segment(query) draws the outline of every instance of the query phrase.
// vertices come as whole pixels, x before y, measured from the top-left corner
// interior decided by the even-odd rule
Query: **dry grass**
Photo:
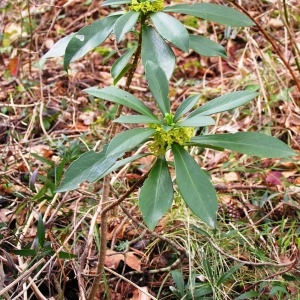
[[[0,52],[0,157],[1,161],[0,170],[0,299],[84,299],[96,269],[95,263],[99,248],[99,205],[103,183],[81,186],[78,190],[61,195],[53,192],[68,164],[88,149],[97,149],[107,133],[112,107],[88,98],[81,90],[90,86],[112,84],[108,64],[103,66],[101,53],[115,48],[111,39],[101,48],[80,61],[72,64],[68,76],[63,70],[61,63],[54,60],[47,61],[42,71],[38,66],[39,57],[61,36],[76,30],[107,13],[95,0],[86,6],[84,1],[58,1],[35,6],[32,1],[1,1],[0,6],[1,19],[0,28],[4,35]],[[140,288],[152,299],[175,299],[169,287],[175,285],[170,273],[171,268],[181,270],[187,286],[185,292],[196,292],[208,284],[211,288],[215,299],[234,299],[243,293],[256,293],[253,299],[296,299],[300,296],[299,245],[299,205],[299,161],[261,160],[226,152],[205,151],[198,154],[199,163],[209,171],[220,196],[218,231],[208,229],[186,209],[180,198],[176,198],[173,208],[152,233],[143,227],[137,205],[136,191],[130,194],[124,204],[111,212],[109,219],[109,249],[125,255],[118,266],[106,265],[106,277],[99,293],[105,299],[131,299],[139,299]],[[300,92],[291,73],[285,66],[273,47],[256,27],[232,31],[231,40],[224,39],[224,27],[199,21],[197,31],[210,37],[224,45],[228,53],[228,60],[178,53],[178,65],[171,82],[172,104],[175,108],[185,95],[196,92],[202,94],[201,101],[207,101],[220,94],[241,89],[254,89],[259,91],[259,97],[247,106],[236,110],[233,115],[225,113],[218,116],[218,122],[211,132],[261,131],[274,135],[292,146],[298,152],[300,148]],[[299,78],[300,8],[297,1],[279,1],[242,1],[244,7],[275,43],[295,75]],[[150,161],[145,160],[113,175],[114,181],[110,201],[120,198],[149,168]],[[131,88],[137,96],[150,101],[146,83],[139,68]],[[46,243],[39,248],[38,222],[40,214],[43,220]],[[244,265],[219,285],[220,277],[241,261]],[[61,251],[75,254],[77,258],[65,259],[58,256]],[[37,252],[34,256],[28,256],[28,248]],[[54,252],[45,253],[48,244]],[[214,1],[221,4],[229,1]],[[16,254],[17,249],[24,251]]]

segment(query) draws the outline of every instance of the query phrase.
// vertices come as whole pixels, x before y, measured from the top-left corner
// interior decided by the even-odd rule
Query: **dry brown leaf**
[[[118,265],[119,265],[120,261],[124,261],[126,264],[128,266],[134,270],[139,271],[141,270],[141,262],[139,258],[133,253],[135,252],[129,252],[124,255],[125,254],[119,253],[118,253],[112,250],[108,250],[106,255],[105,262],[105,266],[112,269],[117,269]]]
[[[12,215],[13,211],[10,210],[5,208],[1,208],[3,209],[0,209],[0,222],[8,223],[10,220],[15,219],[15,215]]]
[[[81,120],[85,126],[86,124],[87,126],[92,124],[96,118],[96,116],[95,112],[89,111],[82,113],[79,115],[79,120]]]
[[[29,153],[33,153],[38,154],[38,155],[46,158],[50,158],[52,156],[53,152],[53,151],[50,146],[44,145],[40,145],[34,145],[27,149],[27,150]]]
[[[284,26],[282,20],[273,18],[272,17],[269,21],[269,26],[273,28],[278,30],[279,29],[280,29]]]
[[[284,177],[285,178],[289,178],[293,176],[298,173],[298,170],[296,169],[288,171],[283,171],[282,174]]]
[[[299,286],[298,288],[296,284],[290,284],[292,283],[288,284],[287,288],[291,296],[292,295],[297,295],[299,291]]]
[[[299,177],[295,178],[295,180],[293,182],[293,184],[298,185],[300,185],[300,177]]]
[[[225,181],[228,182],[234,182],[239,181],[239,174],[236,172],[228,172],[230,173],[225,173],[224,176]]]
[[[112,250],[107,250],[105,260],[105,266],[112,269],[116,269],[118,266],[121,260],[125,261],[124,260],[124,254],[118,253]]]
[[[134,290],[133,295],[133,297],[129,300],[147,300],[152,299],[149,296],[144,293],[143,292],[143,291],[149,293],[147,287],[142,287],[139,289]]]
[[[137,257],[134,253],[135,252],[129,252],[125,254],[126,261],[125,261],[128,266],[134,270],[139,271],[141,270],[141,262],[140,258]]]

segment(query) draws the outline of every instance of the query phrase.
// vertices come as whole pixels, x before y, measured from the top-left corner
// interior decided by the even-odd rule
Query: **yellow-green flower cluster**
[[[151,152],[158,156],[163,155],[164,155],[173,143],[176,143],[183,146],[193,137],[194,132],[194,128],[190,127],[175,127],[168,131],[164,130],[161,125],[157,124],[149,124],[150,129],[155,127],[156,131],[153,136],[154,141],[150,144],[149,149],[150,147]]]
[[[162,0],[150,1],[152,0],[132,0],[132,1],[130,5],[130,10],[140,12],[140,11],[145,14],[151,12],[158,12],[163,10],[164,5],[164,1]]]

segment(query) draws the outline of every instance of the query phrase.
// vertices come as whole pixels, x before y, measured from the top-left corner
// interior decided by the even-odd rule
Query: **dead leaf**
[[[79,120],[81,120],[85,126],[86,124],[87,126],[92,124],[96,118],[96,116],[95,112],[89,111],[82,113],[79,115]]]
[[[45,158],[49,158],[53,155],[53,151],[50,147],[50,146],[38,144],[39,145],[34,145],[27,149],[28,152],[34,153]]]
[[[273,18],[272,17],[269,21],[269,26],[273,28],[278,30],[279,29],[280,29],[284,26],[282,20]]]
[[[287,171],[283,171],[282,174],[284,177],[284,178],[288,178],[292,177],[299,172],[297,171],[299,170],[295,169],[293,170]]]
[[[149,293],[147,287],[142,287],[139,289],[134,290],[133,295],[133,297],[129,300],[147,300],[152,299],[149,296],[144,293],[143,292],[143,291],[147,293]]]
[[[14,57],[9,60],[8,69],[9,72],[11,76],[16,77],[18,74],[20,64],[20,60],[18,56],[16,56]]]
[[[266,182],[269,186],[273,186],[280,185],[282,184],[282,180],[283,176],[281,172],[279,171],[271,171],[266,177]]]
[[[298,185],[300,185],[300,177],[299,177],[295,178],[295,180],[293,182],[293,184]]]
[[[124,254],[118,253],[112,250],[107,250],[105,259],[105,263],[104,263],[106,267],[113,269],[117,269],[118,266],[121,260],[125,261],[124,260]]]
[[[129,252],[125,254],[126,261],[125,259],[126,265],[127,265],[134,270],[139,271],[141,270],[141,260],[133,253],[135,252]]]
[[[10,215],[14,212],[10,210],[5,208],[1,208],[3,209],[0,209],[0,222],[7,223],[13,219],[15,218],[14,214],[13,216]]]
[[[119,253],[112,250],[108,250],[106,255],[105,262],[105,266],[112,269],[117,269],[118,266],[121,260],[125,262],[127,266],[134,270],[139,271],[141,270],[141,262],[139,258],[133,253],[135,252],[129,252],[124,255],[123,253]]]
[[[224,176],[225,181],[228,182],[234,182],[239,181],[239,174],[236,172],[228,172],[230,173],[225,173]]]

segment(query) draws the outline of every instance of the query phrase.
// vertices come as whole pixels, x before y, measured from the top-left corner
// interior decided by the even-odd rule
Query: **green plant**
[[[225,111],[229,111],[247,103],[256,97],[257,93],[250,91],[237,91],[216,98],[196,108],[200,95],[191,95],[184,100],[175,112],[170,110],[169,87],[168,82],[172,75],[176,62],[175,56],[170,44],[184,52],[192,50],[202,55],[226,57],[225,49],[220,45],[202,36],[190,34],[183,24],[167,13],[181,13],[231,26],[250,26],[254,23],[241,13],[228,7],[213,4],[201,3],[192,5],[182,4],[164,7],[163,1],[115,0],[107,0],[102,5],[115,5],[128,4],[128,10],[116,12],[83,28],[76,33],[71,34],[58,41],[42,59],[64,55],[64,69],[68,69],[70,63],[80,58],[103,43],[110,34],[114,34],[118,43],[124,39],[126,34],[130,32],[137,37],[137,42],[114,62],[111,71],[115,86],[123,76],[127,75],[125,90],[113,86],[100,89],[93,87],[85,90],[89,95],[113,102],[119,106],[115,119],[111,127],[110,139],[100,152],[88,151],[71,164],[56,192],[63,192],[75,189],[84,181],[93,182],[104,178],[103,202],[106,202],[109,192],[109,183],[106,176],[124,165],[151,154],[154,158],[153,165],[139,194],[139,206],[145,222],[149,228],[153,229],[162,216],[170,209],[173,199],[173,184],[169,168],[175,165],[176,183],[183,198],[190,209],[209,226],[216,227],[217,197],[208,175],[194,159],[188,150],[194,146],[219,150],[226,149],[260,157],[284,157],[293,156],[294,152],[282,142],[265,134],[250,132],[241,132],[234,134],[214,134],[196,135],[200,128],[216,124],[211,115]],[[145,75],[159,111],[153,111],[140,100],[128,92],[131,82],[140,58],[145,69]],[[121,198],[110,205],[103,204],[102,209],[100,258],[98,268],[99,276],[103,270],[103,257],[106,245],[106,213],[125,199]],[[149,147],[149,152],[135,155],[124,158],[125,153],[147,142]],[[116,135],[116,123],[127,124],[139,124],[140,126],[122,132]],[[138,113],[134,115],[121,115],[121,106],[125,106]],[[174,158],[174,163],[169,159],[169,150]],[[88,299],[93,299],[95,285]]]
[[[205,222],[213,228],[216,224],[217,197],[208,177],[184,148],[186,146],[198,146],[217,149],[228,149],[251,155],[263,157],[278,157],[293,156],[293,151],[277,139],[258,133],[241,132],[236,134],[227,134],[194,136],[195,128],[216,124],[210,115],[230,110],[245,104],[254,99],[257,93],[249,91],[241,91],[233,92],[217,98],[193,110],[192,109],[197,103],[200,95],[193,95],[185,99],[174,114],[170,110],[168,81],[175,65],[175,57],[171,48],[163,38],[166,39],[182,51],[186,51],[190,48],[203,55],[208,54],[212,56],[216,55],[226,57],[225,51],[223,47],[201,36],[191,35],[179,21],[165,12],[179,12],[233,26],[249,26],[253,23],[242,14],[230,8],[212,4],[178,5],[163,8],[163,1],[133,1],[129,6],[129,11],[124,13],[118,12],[81,29],[78,33],[67,36],[54,45],[52,49],[44,55],[43,59],[64,54],[64,66],[66,70],[71,62],[81,57],[100,44],[113,32],[119,43],[140,19],[141,29],[138,34],[139,42],[118,59],[112,67],[111,72],[115,83],[135,66],[128,63],[135,53],[135,62],[141,53],[147,81],[161,114],[159,117],[147,107],[144,103],[128,92],[115,87],[107,87],[103,89],[89,88],[84,90],[89,94],[130,108],[140,114],[117,117],[113,122],[133,124],[147,124],[146,128],[136,128],[125,131],[112,138],[108,145],[99,153],[92,151],[86,153],[69,167],[61,184],[56,191],[60,192],[75,189],[84,181],[92,182],[100,179],[125,164],[145,155],[156,155],[155,163],[140,193],[140,205],[146,224],[152,229],[171,205],[173,197],[172,181],[168,169],[168,163],[164,156],[170,148],[174,155],[177,182],[180,191],[188,206]],[[147,141],[153,142],[150,146],[151,152],[125,159],[120,159],[129,151]],[[131,3],[127,0],[104,1],[103,5]],[[167,200],[160,200],[167,195]],[[150,25],[151,20],[156,29]]]
[[[33,242],[29,244],[24,246],[21,250],[13,250],[14,253],[20,256],[27,257],[33,257],[33,260],[30,261],[30,263],[33,263],[35,259],[37,259],[56,254],[61,258],[68,259],[76,257],[75,255],[62,251],[61,251],[57,253],[55,249],[52,247],[50,242],[45,239],[46,231],[45,225],[44,223],[41,215],[39,215],[39,217],[37,227],[37,233],[36,237]]]
[[[204,257],[204,266],[206,274],[209,280],[204,282],[196,278],[201,278],[201,274],[193,274],[191,278],[191,282],[185,283],[183,274],[181,270],[175,270],[171,271],[172,277],[176,286],[176,287],[171,286],[170,289],[177,299],[207,299],[202,297],[207,296],[211,300],[214,293],[214,289],[225,283],[232,278],[234,273],[240,269],[244,265],[241,263],[236,265],[231,268],[226,272],[219,276],[220,277],[216,279],[209,264]]]

